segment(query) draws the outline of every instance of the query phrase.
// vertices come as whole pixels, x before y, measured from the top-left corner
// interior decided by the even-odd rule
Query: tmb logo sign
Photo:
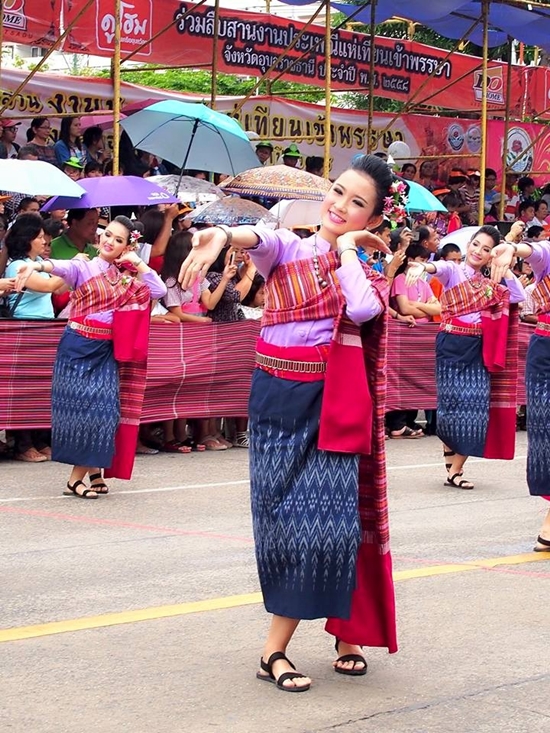
[[[19,30],[26,30],[27,26],[27,19],[25,13],[25,0],[4,0],[0,4],[2,6],[3,16],[3,23],[4,27]]]
[[[502,67],[488,68],[487,101],[494,104],[500,104],[504,105],[505,101],[504,94],[504,83]],[[483,89],[482,88],[483,75],[481,70],[474,71],[474,80],[473,87],[475,100],[481,102]]]

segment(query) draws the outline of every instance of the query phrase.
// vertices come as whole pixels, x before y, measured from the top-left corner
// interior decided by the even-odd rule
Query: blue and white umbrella
[[[238,173],[261,165],[245,132],[235,120],[224,114],[214,111],[202,104],[167,100],[153,104],[121,121],[122,128],[126,131],[135,147],[153,154],[183,169],[194,169],[235,175]]]
[[[42,161],[21,160],[13,159],[0,159],[0,190],[12,193],[19,193],[31,196],[47,196],[58,195],[79,198],[84,194],[84,189],[52,164]]]

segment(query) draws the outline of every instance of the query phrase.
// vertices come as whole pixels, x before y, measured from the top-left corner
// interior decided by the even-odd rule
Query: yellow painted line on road
[[[92,617],[85,617],[16,628],[0,629],[0,643],[54,635],[59,634],[114,626],[207,612],[258,604],[262,602],[262,595],[258,592],[247,594],[216,598],[206,600],[105,614]],[[543,561],[550,561],[550,553],[527,553],[512,556],[484,559],[463,563],[428,566],[394,572],[393,577],[396,582],[407,580],[493,568],[500,566],[515,565]]]
[[[23,627],[0,630],[0,643],[5,642],[51,635],[126,624],[197,613],[226,609],[261,603],[262,597],[261,592],[248,594],[217,598],[193,602],[104,614],[93,617],[86,617]]]

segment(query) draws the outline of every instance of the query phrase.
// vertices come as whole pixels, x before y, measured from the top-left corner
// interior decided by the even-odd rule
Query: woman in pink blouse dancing
[[[225,245],[247,249],[259,273],[266,279],[266,299],[250,401],[250,449],[251,499],[257,562],[265,606],[272,618],[257,677],[288,693],[308,691],[312,679],[297,672],[286,656],[287,647],[301,619],[328,618],[326,630],[336,638],[335,672],[358,677],[367,673],[367,663],[361,646],[382,646],[396,652],[395,614],[386,497],[384,438],[385,349],[388,288],[386,280],[357,258],[359,245],[387,251],[383,242],[369,232],[380,224],[385,204],[394,200],[392,175],[387,165],[376,156],[358,156],[331,188],[323,204],[320,231],[304,240],[287,230],[274,231],[258,227],[216,227],[194,234],[193,249],[179,274],[184,288],[203,276]]]
[[[477,231],[468,245],[464,264],[442,260],[431,263],[412,263],[407,272],[406,283],[411,286],[426,272],[436,275],[444,289],[441,298],[441,328],[436,340],[437,418],[437,433],[444,445],[447,474],[445,485],[467,490],[474,489],[474,484],[463,477],[463,468],[468,456],[502,459],[513,459],[515,446],[517,375],[517,348],[511,348],[517,341],[517,311],[510,310],[510,304],[517,304],[525,298],[523,288],[509,268],[491,275],[499,280],[490,279],[483,274],[492,261],[493,249],[499,245],[501,233],[494,227],[485,225]]]
[[[123,216],[117,216],[107,227],[100,239],[98,256],[92,260],[83,259],[31,261],[19,269],[16,284],[21,290],[33,271],[46,272],[59,276],[72,288],[70,319],[59,344],[52,380],[52,460],[73,465],[65,493],[87,499],[94,499],[109,492],[103,476],[129,479],[132,473],[145,383],[151,300],[163,297],[166,293],[166,287],[158,275],[141,260],[135,250],[142,232],[135,227],[142,226]],[[90,486],[84,483],[88,474]]]

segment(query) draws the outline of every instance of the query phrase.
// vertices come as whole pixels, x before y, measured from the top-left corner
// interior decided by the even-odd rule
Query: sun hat
[[[296,144],[294,143],[293,143],[283,151],[283,157],[292,157],[301,158],[302,156]]]
[[[84,170],[84,166],[81,164],[80,160],[76,157],[70,157],[70,158],[66,160],[63,164],[63,166],[69,166],[80,170]]]
[[[13,119],[8,119],[0,118],[0,125],[5,128],[13,127],[18,126],[22,123],[21,122]]]

